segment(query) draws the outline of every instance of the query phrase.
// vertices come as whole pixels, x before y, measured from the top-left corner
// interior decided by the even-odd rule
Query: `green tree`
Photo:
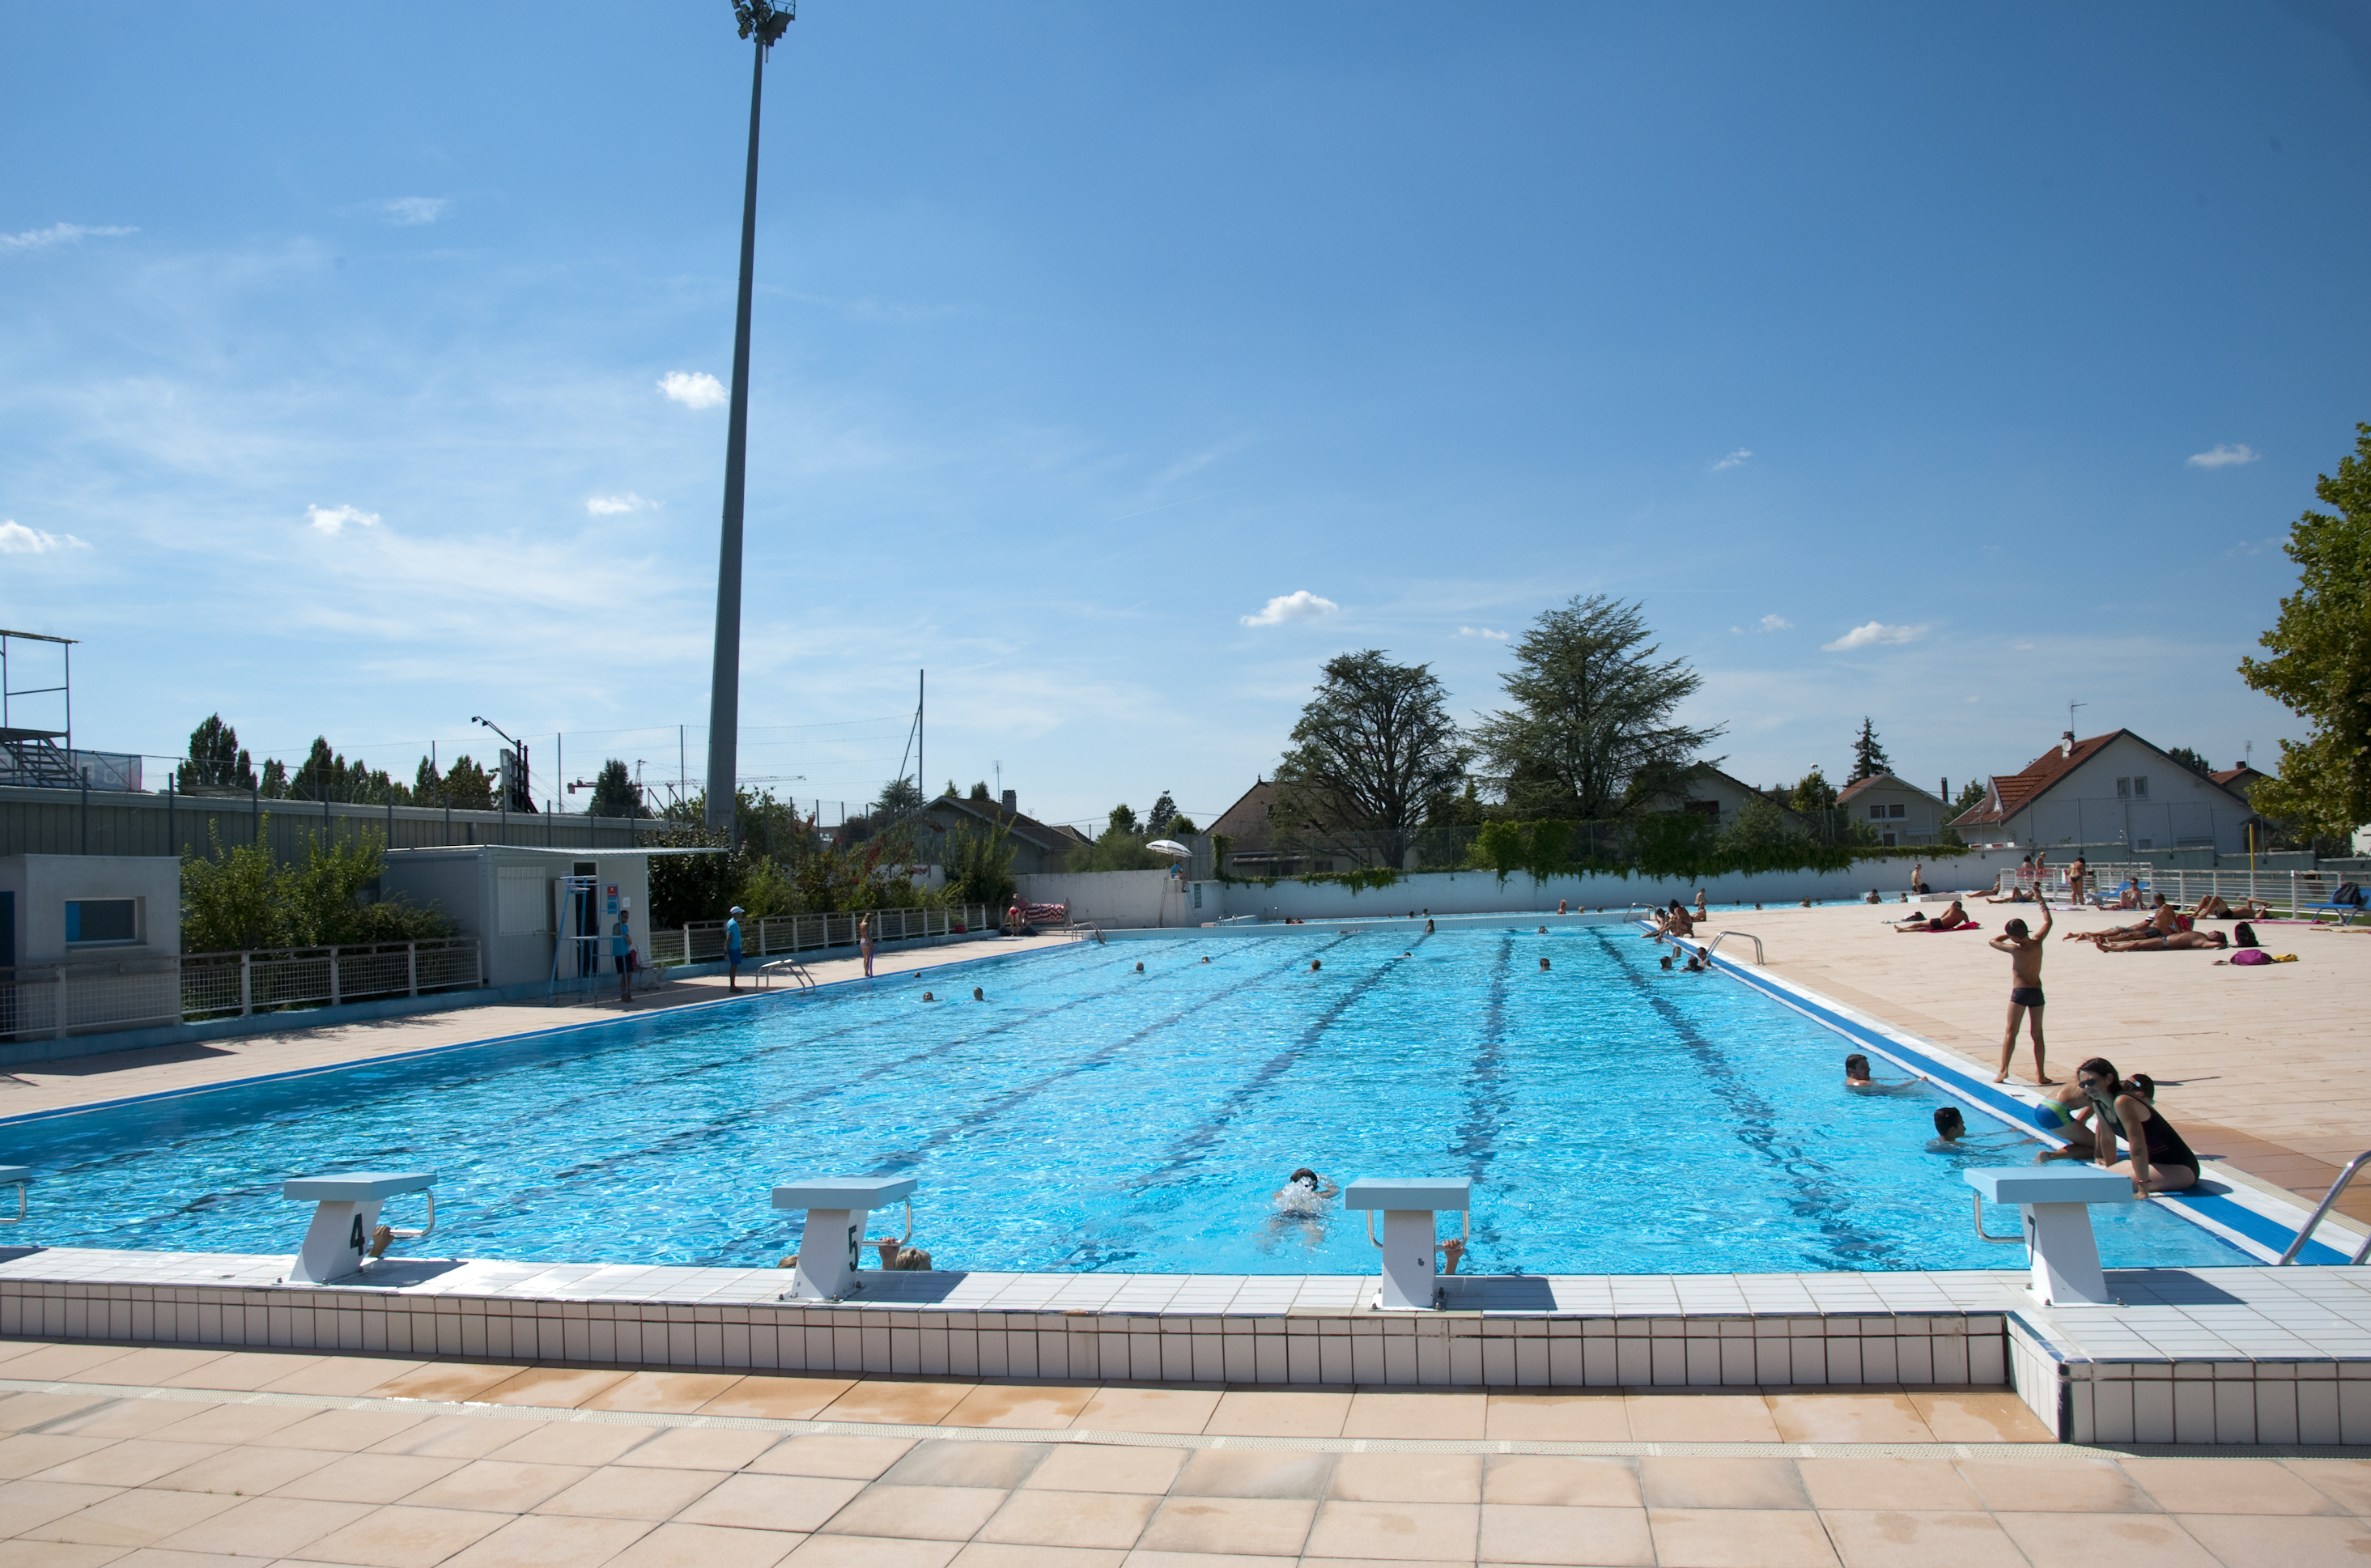
[[[1429,804],[1462,783],[1471,752],[1446,709],[1446,691],[1426,664],[1394,664],[1382,649],[1338,655],[1324,665],[1324,679],[1290,735],[1293,744],[1277,767],[1278,822],[1318,824],[1315,832],[1359,857],[1397,868]]]
[[[2204,777],[2213,771],[2212,764],[2203,753],[2185,746],[2171,748],[2167,755],[2174,761],[2198,776]]]
[[[637,818],[647,815],[641,789],[633,780],[627,763],[621,758],[610,758],[605,762],[596,777],[587,813],[596,817]]]
[[[988,784],[985,780],[975,781],[969,791],[968,798],[975,801],[988,801],[992,799]]]
[[[1701,684],[1682,659],[1660,660],[1638,605],[1590,595],[1542,615],[1514,647],[1516,668],[1501,681],[1513,706],[1485,717],[1475,732],[1482,754],[1495,771],[1509,811],[1519,815],[1613,819],[1635,813],[1656,796],[1673,791],[1701,748],[1723,732],[1676,723],[1673,712]]]
[[[1952,815],[1957,816],[1982,804],[1989,794],[1987,782],[1978,779],[1971,779],[1962,786],[1952,802]]]
[[[924,802],[919,780],[913,776],[904,776],[885,785],[873,805],[873,811],[893,817],[905,815],[919,809]]]
[[[1874,732],[1872,721],[1865,715],[1862,730],[1854,742],[1854,761],[1847,784],[1891,772],[1892,765]]]
[[[1152,836],[1167,836],[1172,830],[1172,822],[1178,814],[1173,796],[1164,789],[1144,818],[1143,824],[1144,832]]]
[[[327,843],[318,833],[308,835],[306,853],[300,861],[275,863],[265,834],[254,844],[226,849],[210,824],[208,854],[185,860],[182,875],[182,942],[188,951],[229,951],[431,940],[453,935],[455,924],[434,905],[422,908],[399,898],[375,897],[372,891],[385,869],[379,835],[366,832],[342,843]]]
[[[273,799],[286,798],[289,793],[289,779],[287,768],[280,759],[268,759],[263,767],[260,789],[263,798]]]
[[[2250,798],[2257,811],[2312,834],[2334,838],[2371,820],[2371,424],[2358,424],[2354,454],[2340,460],[2338,477],[2319,476],[2315,492],[2335,513],[2306,511],[2293,525],[2285,552],[2299,570],[2298,592],[2281,599],[2278,621],[2259,640],[2274,657],[2243,659],[2238,670],[2250,686],[2268,693],[2310,721],[2311,732],[2303,743],[2280,742],[2279,778],[2261,782]]]
[[[191,734],[188,758],[178,769],[177,788],[181,791],[256,789],[259,783],[249,753],[238,746],[237,732],[215,713],[201,723]]]
[[[1107,817],[1107,831],[1132,836],[1139,834],[1139,825],[1133,809],[1123,802],[1112,809]]]
[[[433,803],[459,809],[487,811],[494,810],[496,780],[492,772],[464,754],[458,757],[443,777],[441,794]]]
[[[1011,899],[1016,888],[1012,870],[1016,849],[1005,826],[959,823],[948,835],[944,859],[945,897],[957,904],[980,904],[1000,910]]]

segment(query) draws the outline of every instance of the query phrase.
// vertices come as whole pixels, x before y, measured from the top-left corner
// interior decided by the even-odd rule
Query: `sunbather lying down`
[[[1924,915],[1915,915],[1895,926],[1897,933],[1906,931],[1937,932],[1973,928],[1974,924],[1968,917],[1960,900],[1955,898],[1940,914],[1930,917]]]
[[[2192,914],[2194,918],[2210,918],[2262,919],[2270,917],[2270,906],[2258,900],[2249,899],[2235,906],[2217,894],[2210,894],[2200,900]]]
[[[2192,930],[2163,934],[2153,934],[2100,940],[2098,944],[2102,951],[2133,951],[2219,950],[2228,945],[2228,939],[2225,933],[2218,931],[2208,932]]]

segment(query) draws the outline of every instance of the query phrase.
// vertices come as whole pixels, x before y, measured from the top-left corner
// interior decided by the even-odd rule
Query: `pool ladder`
[[[2354,1177],[2371,1159],[2371,1150],[2356,1156],[2343,1168],[2305,1225],[2279,1259],[2278,1264],[2289,1264],[2295,1261],[2314,1231]],[[2371,1253],[2371,1238],[2367,1238],[2348,1261],[2350,1265],[2361,1265]]]
[[[1722,940],[1732,936],[1752,942],[1755,955],[1754,962],[1757,966],[1766,966],[1762,940],[1757,936],[1751,933],[1723,929],[1716,935],[1711,942],[1703,951],[1707,963],[1718,948]]]

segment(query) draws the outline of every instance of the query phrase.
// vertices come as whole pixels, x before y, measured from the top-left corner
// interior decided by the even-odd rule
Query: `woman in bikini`
[[[2111,1061],[2096,1057],[2081,1063],[2075,1078],[2088,1103],[2074,1113],[2089,1124],[2091,1147],[2085,1156],[2132,1179],[2135,1194],[2182,1190],[2192,1186],[2201,1175],[2198,1157],[2150,1101],[2140,1081],[2122,1079]],[[2117,1138],[2122,1136],[2130,1158],[2117,1160]]]

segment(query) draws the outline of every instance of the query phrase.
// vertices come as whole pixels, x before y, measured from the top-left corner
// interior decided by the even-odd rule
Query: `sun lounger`
[[[2320,912],[2329,911],[2342,914],[2342,925],[2350,925],[2356,915],[2364,912],[2367,903],[2365,890],[2358,883],[2347,882],[2338,885],[2329,901],[2303,905],[2303,911],[2314,912],[2314,923],[2319,924]]]

